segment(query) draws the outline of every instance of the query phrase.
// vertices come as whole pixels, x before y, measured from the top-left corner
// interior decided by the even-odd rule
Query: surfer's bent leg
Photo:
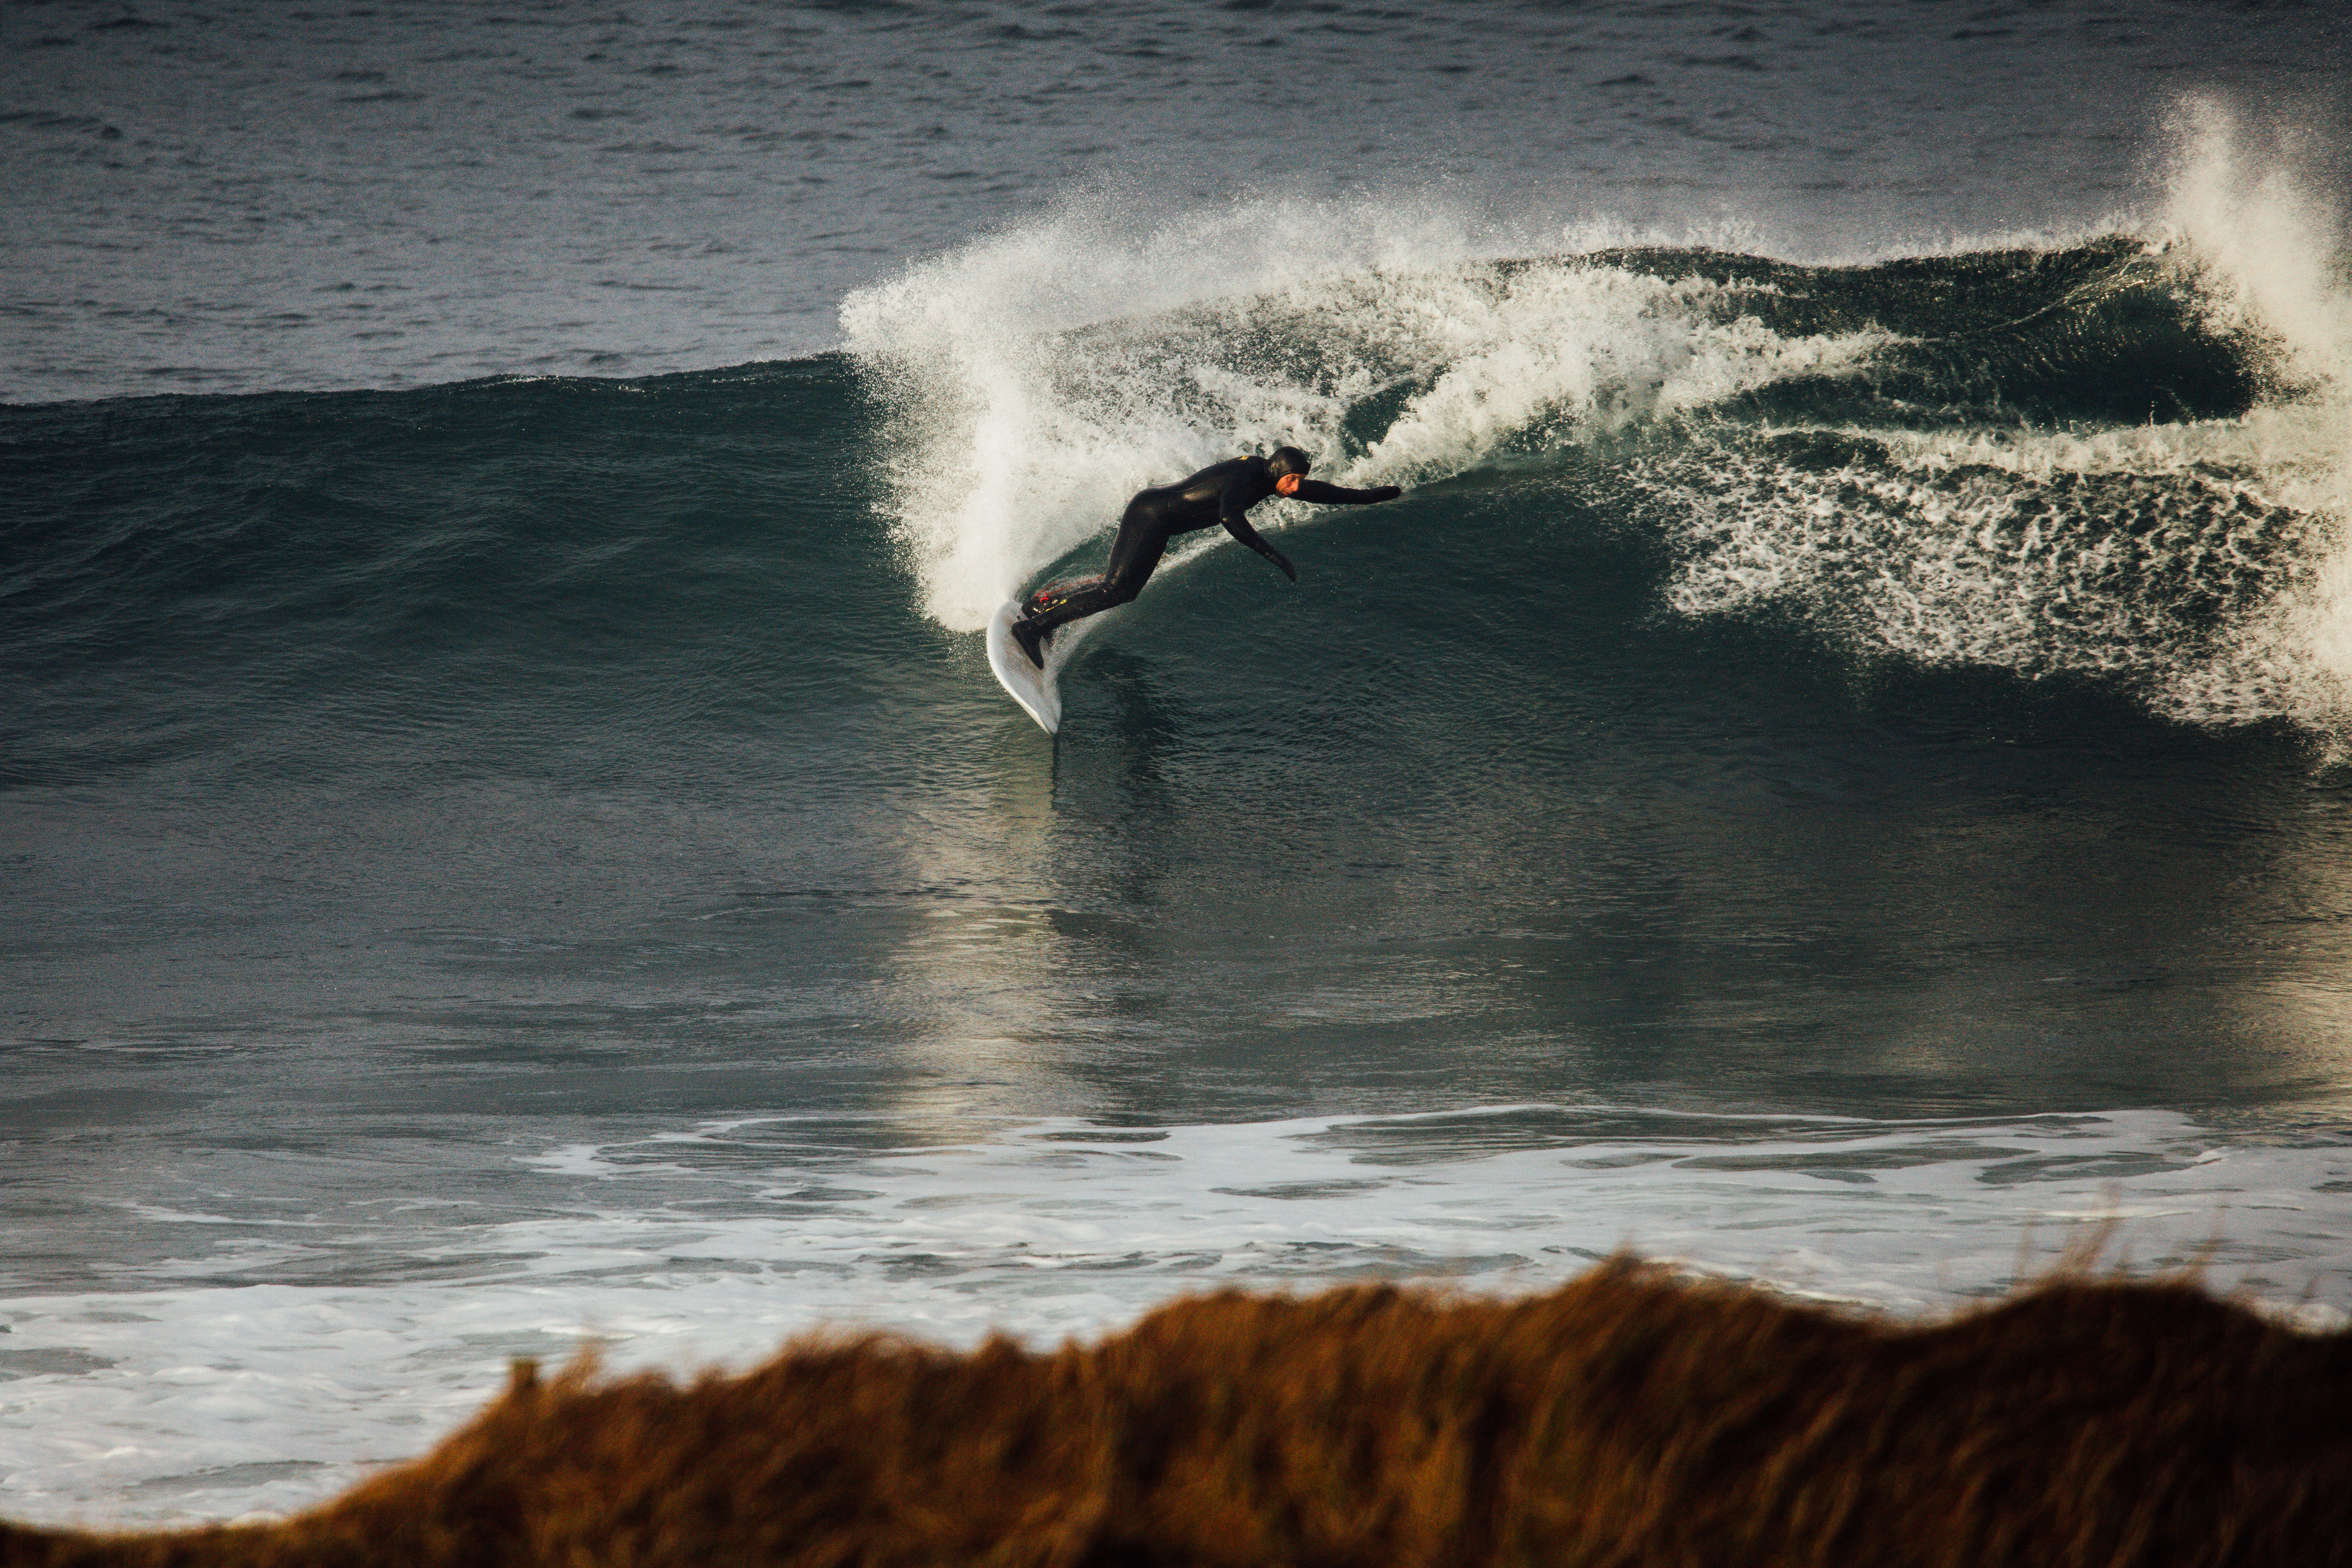
[[[1055,627],[1131,601],[1137,596],[1162,557],[1171,533],[1155,511],[1131,505],[1115,539],[1105,575],[1043,607],[1034,605],[1012,628],[1016,640],[1042,668],[1042,651],[1046,637]]]

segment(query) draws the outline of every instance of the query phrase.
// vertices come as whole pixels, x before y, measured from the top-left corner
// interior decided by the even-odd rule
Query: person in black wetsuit
[[[1045,646],[1055,627],[1134,599],[1158,564],[1170,541],[1177,535],[1222,524],[1234,538],[1276,564],[1295,583],[1297,575],[1291,563],[1250,526],[1247,509],[1273,495],[1327,504],[1369,504],[1391,500],[1402,493],[1397,485],[1354,490],[1304,478],[1311,461],[1302,449],[1286,445],[1266,457],[1244,456],[1212,466],[1174,485],[1142,489],[1127,505],[1102,577],[1038,591],[1012,626],[1012,635],[1032,662],[1043,667]]]

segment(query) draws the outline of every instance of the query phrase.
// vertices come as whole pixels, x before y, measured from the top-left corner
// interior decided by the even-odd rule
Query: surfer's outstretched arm
[[[1349,489],[1302,477],[1286,494],[1291,499],[1322,504],[1357,505],[1376,503],[1394,499],[1402,494],[1402,487],[1388,485],[1362,489]]]
[[[1234,538],[1274,563],[1294,583],[1298,579],[1296,570],[1283,555],[1261,537],[1250,524],[1244,508],[1264,494],[1262,490],[1243,500],[1242,496],[1247,494],[1239,485],[1226,491],[1221,501],[1220,521]]]

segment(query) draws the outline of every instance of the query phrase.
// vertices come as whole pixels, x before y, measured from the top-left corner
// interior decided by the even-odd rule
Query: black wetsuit
[[[1273,563],[1295,582],[1297,575],[1288,562],[1254,530],[1245,515],[1250,507],[1276,494],[1276,473],[1267,457],[1245,456],[1213,465],[1176,484],[1140,490],[1126,506],[1104,576],[1034,596],[1024,614],[1028,626],[1040,633],[1134,599],[1155,569],[1171,538],[1221,524],[1238,541]],[[1402,492],[1395,485],[1354,490],[1304,478],[1287,498],[1324,504],[1367,504],[1391,500]]]

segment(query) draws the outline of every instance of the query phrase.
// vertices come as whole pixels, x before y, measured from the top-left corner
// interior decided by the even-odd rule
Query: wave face
[[[364,781],[397,788],[447,775],[632,776],[648,784],[723,762],[728,747],[787,716],[804,731],[870,691],[876,645],[900,640],[890,607],[904,596],[871,533],[838,521],[860,507],[861,402],[843,365],[824,360],[637,383],[515,379],[411,392],[129,400],[0,413],[7,479],[16,486],[5,593],[10,618],[0,655],[17,681],[0,782],[24,788],[121,778],[217,782],[226,768],[271,782]],[[820,648],[795,647],[792,627],[826,626]]]

